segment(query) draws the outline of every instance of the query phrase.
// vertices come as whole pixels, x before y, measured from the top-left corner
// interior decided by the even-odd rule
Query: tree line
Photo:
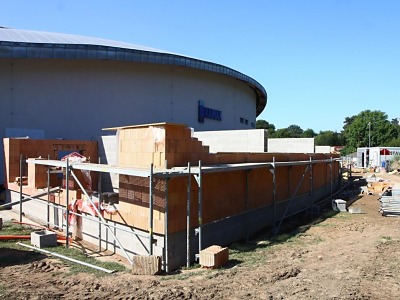
[[[266,129],[270,138],[315,138],[315,145],[343,146],[342,155],[346,155],[350,153],[355,152],[358,147],[400,147],[400,129],[399,118],[388,120],[387,114],[381,111],[364,110],[358,114],[350,117],[346,117],[343,123],[343,130],[339,132],[328,130],[317,133],[312,129],[303,130],[299,125],[291,125],[286,128],[276,129],[275,125],[265,120],[256,120],[256,129]]]

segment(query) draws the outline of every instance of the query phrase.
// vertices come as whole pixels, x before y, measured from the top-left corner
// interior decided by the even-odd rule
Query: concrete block
[[[135,255],[137,256],[133,256],[132,273],[136,275],[155,275],[160,273],[161,271],[161,257],[152,255],[153,256],[143,256]]]
[[[217,268],[222,266],[226,264],[228,262],[229,258],[229,250],[227,247],[223,248],[219,246],[214,245],[205,249],[200,252],[200,265],[203,267]]]
[[[362,209],[359,207],[350,207],[348,211],[350,212],[348,213],[356,214],[360,214],[362,213]]]
[[[335,199],[332,204],[333,204],[333,209],[336,211],[343,212],[347,212],[346,205],[347,202],[345,200],[339,199]]]
[[[50,231],[44,230],[40,231],[36,231],[31,233],[31,244],[39,248],[52,247],[58,246],[57,245],[57,237],[56,233]]]

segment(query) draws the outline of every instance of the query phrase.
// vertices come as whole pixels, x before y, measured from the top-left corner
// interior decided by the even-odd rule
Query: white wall
[[[88,140],[104,134],[101,128],[160,122],[182,123],[199,130],[250,129],[256,118],[256,101],[254,92],[247,84],[228,76],[184,67],[152,64],[102,60],[15,59],[0,59],[0,99],[1,103],[0,116],[0,141],[5,135],[6,130],[32,129],[43,131],[45,138],[81,139]],[[204,123],[198,123],[198,100],[204,100],[206,107],[222,111],[222,121],[205,119]],[[249,120],[248,126],[240,122],[241,117]],[[0,172],[0,183],[2,180],[2,166]],[[3,159],[1,154],[0,164]]]
[[[315,153],[314,142],[314,138],[284,138],[268,139],[267,131],[263,129],[255,129],[251,130],[204,131],[202,132],[195,131],[193,135],[206,145],[210,146],[210,152],[216,153],[217,152],[267,152],[290,153]],[[330,148],[328,145],[326,149],[326,153],[330,153]]]
[[[214,153],[221,152],[266,152],[267,140],[267,131],[263,129],[250,129],[248,130],[240,130],[212,131],[194,132],[193,136],[197,138],[204,143],[202,144],[210,146],[210,152]]]
[[[102,136],[97,138],[98,144],[98,149],[100,161],[103,164],[114,165],[118,165],[118,140],[116,135],[111,135],[109,136]],[[102,185],[102,191],[111,192],[119,192],[119,175],[112,173],[101,173]]]
[[[268,152],[292,153],[314,153],[314,138],[276,138],[272,139],[268,139]]]
[[[332,149],[332,147],[330,146],[315,146],[315,153],[331,153]]]
[[[113,61],[44,60],[0,60],[0,78],[3,82],[0,86],[0,95],[2,99],[2,118],[7,128],[25,128],[46,129],[46,136],[53,137],[75,137],[75,132],[61,129],[79,127],[80,136],[89,137],[99,135],[101,128],[138,124],[160,122],[182,123],[199,130],[251,129],[251,124],[246,125],[239,122],[241,116],[255,123],[256,113],[256,101],[254,93],[246,84],[233,78],[209,72],[174,66],[132,63]],[[204,100],[207,107],[222,111],[222,121],[206,119],[203,124],[197,121],[198,100]]]

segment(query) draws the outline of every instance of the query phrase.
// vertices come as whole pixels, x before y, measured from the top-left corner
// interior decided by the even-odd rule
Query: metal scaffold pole
[[[190,226],[191,202],[191,166],[189,161],[188,166],[188,176],[187,181],[188,179],[187,186],[187,242],[187,254],[186,263],[187,267],[190,267]]]
[[[313,168],[312,159],[310,156],[310,191],[311,197],[313,197],[314,191],[314,185]]]
[[[110,225],[107,224],[106,220],[102,217],[100,212],[91,198],[88,194],[85,189],[82,185],[79,180],[74,173],[75,172],[71,172],[72,175],[83,192],[92,206],[94,210],[97,214],[99,218],[109,231],[120,248],[124,253],[125,256],[131,265],[134,263],[119,240],[116,235],[111,229]],[[67,211],[68,213],[68,208]]]
[[[101,172],[98,172],[98,177],[99,175],[98,181],[98,185],[99,203],[99,209],[100,207],[103,199],[102,190],[102,179]],[[102,238],[101,229],[102,225],[100,221],[100,216],[98,216],[99,225],[98,236],[99,243],[98,246],[98,251],[101,252],[101,248]],[[101,158],[98,159],[98,163],[100,166],[101,162]],[[91,179],[90,182],[91,184]]]
[[[66,177],[65,181],[66,187],[66,238],[66,246],[68,249],[69,245],[69,181],[70,173],[69,158],[67,158],[66,161]]]
[[[165,271],[168,272],[169,272],[168,257],[168,217],[168,205],[169,195],[168,197],[169,189],[169,177],[166,178],[166,182],[165,201],[166,201],[165,206],[165,248],[164,246],[165,252]]]
[[[330,196],[332,201],[333,189],[333,176],[332,172],[333,172],[332,168],[333,160],[331,156],[330,165],[329,163],[330,167]]]
[[[311,202],[313,202],[313,168],[312,159],[310,156],[310,192]]]
[[[48,166],[47,171],[47,226],[49,229],[50,225],[50,172],[51,168],[52,167]],[[48,155],[48,159],[50,159],[50,155]]]
[[[249,182],[249,174],[250,170],[245,170],[246,174],[245,191],[245,229],[246,239],[248,242],[249,238],[248,221],[248,210],[249,190],[248,186]]]
[[[200,260],[200,255],[202,248],[202,164],[200,159],[199,163],[198,186],[198,232],[198,236],[199,246],[198,244],[199,250],[198,257]]]
[[[23,197],[22,193],[23,179],[22,180],[23,174],[23,156],[24,155],[20,154],[20,170],[19,168],[20,175],[19,182],[20,186],[19,191],[20,191],[20,195],[19,216],[19,221],[22,222],[22,203]]]
[[[194,178],[196,179],[197,185],[199,187],[198,198],[198,206],[199,204],[198,211],[198,221],[199,225],[195,230],[195,235],[196,233],[199,237],[199,252],[200,253],[196,254],[196,259],[200,259],[200,254],[202,247],[201,238],[201,234],[203,219],[202,221],[203,215],[203,207],[202,209],[203,204],[202,193],[203,195],[202,186],[202,175],[201,164],[201,160],[199,160],[199,169],[197,173]]]
[[[273,234],[275,237],[276,231],[276,193],[276,174],[275,161],[275,157],[273,157],[272,168],[271,170],[273,178]]]
[[[149,187],[149,234],[149,240],[148,249],[149,255],[153,255],[153,170],[153,164],[151,164],[150,168]]]
[[[276,235],[279,231],[284,219],[285,219],[288,214],[288,213],[290,210],[293,199],[295,198],[303,182],[307,172],[310,167],[310,165],[307,165],[299,182],[294,192],[291,197],[290,196],[289,202],[283,214],[280,218],[279,224],[275,232]]]

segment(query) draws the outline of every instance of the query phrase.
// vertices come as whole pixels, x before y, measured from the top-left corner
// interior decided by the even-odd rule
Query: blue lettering
[[[204,123],[204,120],[205,118],[217,120],[221,121],[222,119],[222,111],[209,108],[205,107],[204,105],[204,101],[200,100],[198,102],[198,120],[200,123]]]

